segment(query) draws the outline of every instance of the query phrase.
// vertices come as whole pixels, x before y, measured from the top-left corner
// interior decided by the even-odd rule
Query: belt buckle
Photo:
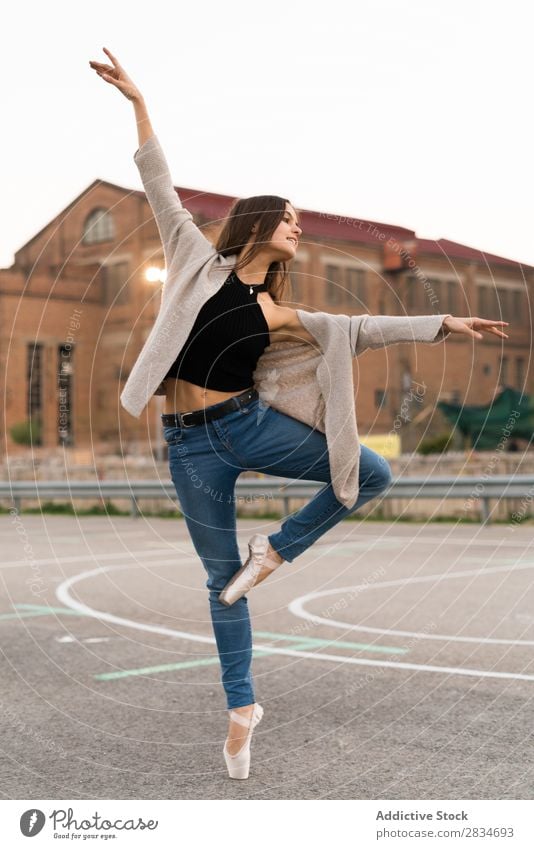
[[[191,411],[190,413],[181,414],[180,417],[180,422],[181,426],[186,428],[195,426],[195,423],[189,424],[185,423],[184,418],[185,416],[192,415]]]
[[[250,390],[248,391],[239,400],[239,404],[241,407],[246,404],[250,401],[254,393],[254,390]]]

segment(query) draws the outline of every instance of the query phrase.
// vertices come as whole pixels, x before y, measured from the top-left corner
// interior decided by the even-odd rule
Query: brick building
[[[5,413],[2,453],[26,452],[27,447],[11,437],[13,426],[23,431],[29,419],[37,423],[30,433],[36,455],[67,450],[76,460],[102,453],[161,452],[160,416],[164,398],[156,396],[137,420],[120,407],[119,394],[157,314],[163,257],[156,226],[144,193],[97,179],[16,253],[12,267],[0,270],[0,313],[2,320],[0,363],[4,377]],[[360,435],[398,434],[403,450],[412,450],[420,437],[442,431],[445,424],[435,406],[437,400],[462,400],[469,404],[487,404],[499,386],[509,385],[534,395],[534,375],[529,359],[534,268],[442,239],[435,241],[419,239],[413,231],[400,227],[300,209],[303,234],[291,276],[290,306],[337,313],[406,314],[450,313],[509,320],[509,339],[504,343],[489,334],[478,344],[454,335],[445,345],[403,344],[363,354],[353,365]],[[214,239],[233,198],[179,188],[180,197],[208,238]]]

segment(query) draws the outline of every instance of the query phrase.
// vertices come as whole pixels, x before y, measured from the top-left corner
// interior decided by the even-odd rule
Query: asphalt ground
[[[255,651],[253,666],[257,699],[266,711],[253,736],[251,773],[247,782],[229,780],[222,756],[227,714],[209,614],[205,574],[181,519],[15,515],[0,516],[1,548],[1,797],[5,799],[280,799],[533,799],[534,624],[532,527],[342,521],[291,564],[287,563],[249,595]],[[237,522],[242,559],[252,532],[272,533],[280,523],[243,518]]]

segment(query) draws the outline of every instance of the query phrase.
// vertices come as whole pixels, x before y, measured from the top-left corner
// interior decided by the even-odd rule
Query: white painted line
[[[57,643],[79,643],[77,644],[86,643],[98,643],[110,641],[111,637],[100,637],[84,638],[80,639],[70,635],[66,635],[56,638]]]
[[[253,649],[265,649],[271,654],[299,657],[317,661],[330,661],[340,664],[346,663],[354,665],[433,672],[481,678],[524,680],[534,682],[534,675],[460,668],[415,664],[398,661],[384,661],[355,658],[272,646],[260,646],[253,643]],[[56,589],[56,597],[67,607],[100,620],[135,629],[212,645],[217,644],[214,638],[175,630],[161,626],[138,622],[109,613],[95,610],[73,598],[70,594],[70,588],[76,584],[91,577],[100,576],[107,572],[133,567],[129,565],[116,567],[112,566],[95,569],[70,577]]]
[[[435,634],[430,634],[425,632],[409,631],[358,625],[313,614],[305,610],[305,604],[310,601],[323,598],[327,596],[359,593],[370,590],[398,586],[476,576],[481,577],[488,575],[507,571],[511,572],[534,568],[534,563],[511,566],[490,567],[476,570],[467,570],[405,578],[380,582],[376,582],[309,593],[293,600],[288,606],[289,611],[296,616],[311,622],[348,630],[392,636],[414,637],[418,639],[491,645],[534,646],[534,640],[520,640]]]
[[[170,546],[163,549],[141,550],[132,550],[128,552],[123,551],[110,553],[103,553],[96,551],[87,551],[87,553],[82,555],[62,557],[55,557],[31,560],[32,567],[60,564],[83,563],[92,559],[100,561],[108,560],[115,560],[129,555],[133,557],[139,556],[141,558],[151,555],[156,556],[167,555],[174,549]],[[21,567],[28,566],[30,562],[27,559],[12,561],[0,564],[0,569]],[[194,552],[185,552],[175,548],[175,554],[183,558],[198,559],[198,555]],[[165,560],[159,560],[146,564],[148,566],[157,565],[160,563],[176,565],[177,559],[176,558]],[[128,564],[120,564],[125,566]]]
[[[86,643],[99,643],[106,642],[110,641],[111,637],[92,637],[88,638],[84,638],[81,642]]]

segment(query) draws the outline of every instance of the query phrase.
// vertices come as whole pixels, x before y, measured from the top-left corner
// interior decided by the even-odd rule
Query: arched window
[[[96,208],[85,218],[82,241],[86,244],[92,244],[107,241],[113,239],[115,235],[115,230],[113,217],[109,211],[103,208]]]

